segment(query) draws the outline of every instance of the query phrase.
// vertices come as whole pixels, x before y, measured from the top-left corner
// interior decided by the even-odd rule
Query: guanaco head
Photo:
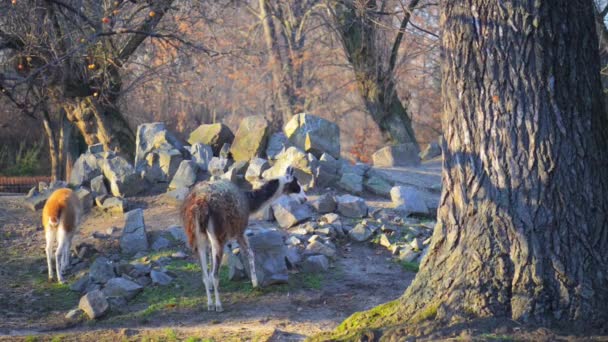
[[[301,203],[307,202],[307,197],[301,185],[297,179],[294,174],[294,168],[290,166],[287,168],[285,176],[283,178],[283,193],[287,195],[291,195],[295,198]]]

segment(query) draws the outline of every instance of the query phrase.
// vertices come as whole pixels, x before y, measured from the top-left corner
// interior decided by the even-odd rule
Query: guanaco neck
[[[263,208],[279,196],[282,192],[282,185],[279,179],[275,179],[267,182],[263,186],[258,189],[246,192],[246,196],[248,201],[250,214],[257,212]]]

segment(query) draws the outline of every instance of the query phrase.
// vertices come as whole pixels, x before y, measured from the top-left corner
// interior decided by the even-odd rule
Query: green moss
[[[26,342],[34,342],[38,341],[38,338],[35,336],[26,336],[24,340]]]
[[[426,320],[433,319],[435,318],[437,314],[438,304],[432,304],[428,305],[422,310],[412,317],[411,322],[414,323],[419,323]]]
[[[414,262],[401,261],[400,264],[405,270],[418,273],[417,272],[419,271],[419,264]]]

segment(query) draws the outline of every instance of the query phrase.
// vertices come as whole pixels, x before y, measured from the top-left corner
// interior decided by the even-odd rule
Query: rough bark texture
[[[608,124],[603,114],[598,52],[592,1],[550,0],[523,1],[447,0],[441,2],[442,17],[444,129],[445,135],[443,179],[444,188],[429,254],[421,263],[421,270],[400,301],[398,314],[400,322],[433,317],[453,323],[470,317],[501,317],[544,324],[559,321],[607,322],[608,316],[608,179],[605,172],[608,161]]]
[[[360,93],[367,109],[387,141],[395,143],[416,143],[411,120],[404,105],[398,97],[392,71],[386,67],[390,62],[384,63],[382,59],[381,50],[376,42],[378,38],[374,31],[378,29],[378,18],[374,18],[373,13],[376,9],[375,1],[346,1],[336,4],[335,12],[338,25],[338,29],[347,57],[353,68]]]

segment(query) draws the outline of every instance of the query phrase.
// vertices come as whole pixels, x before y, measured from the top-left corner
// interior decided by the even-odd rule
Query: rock
[[[117,277],[109,280],[103,289],[103,292],[106,297],[122,297],[129,300],[136,296],[140,292],[144,289],[142,286],[132,281],[126,279],[122,277]]]
[[[97,257],[91,266],[89,272],[89,278],[91,283],[104,284],[109,280],[115,277],[116,275],[114,271],[114,267],[110,260],[104,257]]]
[[[323,272],[328,270],[329,266],[329,262],[326,256],[322,255],[314,255],[309,257],[302,263],[301,267],[303,272],[312,273]]]
[[[320,196],[316,199],[311,202],[312,207],[320,214],[330,213],[336,210],[337,204],[334,198],[331,194],[326,193]]]
[[[302,258],[298,249],[296,246],[289,246],[287,247],[286,256],[286,260],[288,268],[291,269],[295,268],[295,266],[301,262]]]
[[[324,222],[333,225],[338,222],[340,221],[340,216],[337,214],[333,213],[329,213],[324,215],[320,218],[321,223],[322,222]]]
[[[88,276],[83,276],[79,278],[69,286],[70,290],[75,292],[82,293],[86,288],[88,286],[90,277]]]
[[[370,166],[366,164],[362,163],[358,163],[354,165],[350,164],[349,162],[343,161],[340,169],[340,173],[345,174],[349,173],[357,175],[363,177],[367,172],[370,168]]]
[[[128,303],[126,298],[117,296],[112,296],[114,297],[105,297],[108,302],[111,310],[115,312],[126,312],[127,307]]]
[[[79,304],[79,308],[85,312],[87,316],[91,319],[95,319],[100,317],[104,315],[109,309],[109,305],[103,293],[99,290],[95,290],[88,293],[80,299]]]
[[[421,193],[415,188],[407,186],[396,186],[391,189],[390,195],[394,206],[398,211],[406,213],[408,215],[413,214],[426,215],[430,212]]]
[[[248,236],[248,241],[251,248],[253,248],[255,256],[256,274],[258,278],[259,285],[263,287],[275,284],[283,284],[288,282],[288,272],[286,264],[286,247],[283,240],[283,236],[280,232],[271,230],[263,230],[257,232],[253,235]],[[239,255],[249,277],[249,261],[242,251]]]
[[[186,187],[169,191],[163,195],[163,199],[168,202],[175,205],[181,205],[181,204],[190,191],[190,189]]]
[[[136,263],[132,264],[133,268],[130,272],[129,275],[135,278],[139,278],[140,277],[149,275],[151,272],[151,267],[148,265],[143,264],[139,263]]]
[[[379,167],[410,166],[418,166],[420,163],[419,150],[415,143],[406,143],[397,145],[387,146],[375,152],[372,156],[374,166]]]
[[[171,226],[167,229],[171,235],[174,239],[185,244],[187,244],[188,240],[186,235],[182,227],[177,225],[173,225],[175,226]]]
[[[283,132],[278,132],[273,134],[269,137],[266,151],[266,155],[269,159],[273,160],[288,147],[288,140],[286,136]]]
[[[271,167],[266,159],[258,158],[253,158],[249,163],[249,165],[245,174],[245,179],[251,183],[257,182],[261,179],[263,172]]]
[[[297,148],[292,146],[277,156],[275,162],[272,167],[263,172],[263,178],[268,179],[278,178],[284,175],[289,166],[293,167],[295,175],[300,183],[304,188],[306,190],[314,185],[314,177],[316,169],[315,163],[319,162],[315,160],[310,160],[307,154]]]
[[[273,212],[279,226],[283,228],[288,228],[311,218],[313,214],[309,206],[301,203],[289,196],[281,196],[272,206]]]
[[[84,213],[88,212],[93,207],[94,201],[92,193],[87,189],[81,187],[74,192],[79,199]]]
[[[178,259],[185,259],[189,256],[185,253],[186,252],[180,251],[176,252],[171,254],[171,258]]]
[[[237,161],[247,161],[255,157],[263,156],[266,149],[267,140],[269,132],[269,125],[266,119],[261,115],[256,115],[252,116],[249,116],[242,119],[233,141],[230,151],[234,160]]]
[[[43,208],[48,198],[51,194],[49,190],[45,192],[41,193],[32,197],[28,198],[25,199],[24,203],[30,210],[35,211],[39,210]]]
[[[295,236],[292,235],[285,241],[287,245],[291,245],[296,246],[301,244],[301,243],[300,239]]]
[[[424,248],[423,247],[421,239],[417,238],[414,238],[410,243],[410,245],[414,251],[420,251]]]
[[[213,151],[211,146],[200,143],[194,143],[191,147],[190,152],[192,157],[192,161],[194,161],[200,170],[204,171],[208,171],[208,166],[210,162],[213,157]]]
[[[69,311],[65,316],[65,318],[71,321],[79,320],[82,315],[84,314],[84,311],[82,309],[78,308],[77,308]]]
[[[383,197],[390,198],[390,193],[392,186],[391,182],[390,182],[378,173],[374,172],[370,172],[372,173],[368,173],[368,178],[364,182],[364,189],[372,193]]]
[[[136,282],[140,285],[144,287],[148,286],[153,283],[152,282],[151,278],[147,276],[141,276],[137,278],[136,277]]]
[[[181,157],[181,153],[180,150],[183,150],[183,145],[166,127],[164,123],[160,122],[153,123],[148,123],[139,125],[137,130],[136,139],[135,169],[139,172],[150,167],[154,167],[156,162],[161,162],[155,158],[149,158],[148,153],[156,153],[160,158],[160,153],[163,151],[177,150]],[[168,176],[167,171],[164,176]]]
[[[424,150],[420,152],[419,157],[424,161],[432,159],[436,157],[441,156],[442,152],[441,148],[438,142],[430,142]]]
[[[152,280],[152,283],[155,284],[163,286],[170,284],[173,279],[173,278],[166,274],[166,273],[159,271],[153,270],[150,272],[150,276]]]
[[[99,165],[105,178],[109,181],[110,187],[110,192],[115,196],[122,197],[131,196],[139,193],[144,190],[144,186],[140,177],[135,171],[133,167],[123,158],[119,156],[114,156],[113,158],[107,159],[102,159],[99,161]]]
[[[171,242],[165,238],[161,236],[157,238],[156,239],[152,244],[151,248],[156,251],[164,249],[169,248],[171,244]]]
[[[98,159],[95,155],[88,153],[80,155],[73,165],[70,175],[69,184],[73,186],[77,186],[84,185],[88,186],[91,180],[97,176],[101,175],[101,171],[98,165]]]
[[[245,279],[247,278],[247,272],[243,263],[239,255],[234,254],[233,251],[229,251],[226,255],[228,256],[228,268],[229,270],[228,277],[230,281]],[[235,250],[240,253],[240,248]]]
[[[231,144],[234,138],[234,135],[230,129],[225,125],[220,123],[214,124],[205,124],[201,125],[191,133],[188,139],[188,143],[192,145],[199,143],[210,146],[213,150],[214,155],[218,156],[222,147],[225,143]]]
[[[366,225],[359,223],[354,228],[350,230],[348,234],[351,239],[358,242],[363,242],[367,240],[372,236],[372,232]]]
[[[335,257],[336,253],[335,249],[323,243],[318,239],[308,244],[305,250],[305,254],[320,254],[331,258]]]
[[[198,166],[195,162],[188,160],[183,160],[180,164],[168,188],[172,190],[180,188],[188,188],[196,183]]]
[[[338,211],[341,215],[352,218],[361,218],[367,216],[368,208],[365,202],[362,198],[350,195],[346,195],[338,196],[336,200],[338,204]]]
[[[35,186],[30,189],[25,197],[27,198],[25,199],[33,197],[39,194],[38,190],[39,189]]]
[[[148,249],[148,243],[144,221],[143,213],[142,209],[136,209],[130,211],[125,214],[125,224],[120,241],[120,245],[122,252],[130,254],[136,253],[140,251],[144,251]]]
[[[218,177],[223,175],[226,172],[228,163],[228,159],[216,157],[213,157],[209,163],[208,168],[209,173],[214,176]]]
[[[125,209],[125,202],[123,199],[116,197],[108,197],[103,200],[100,207],[104,210],[109,212],[120,213],[124,213]],[[98,207],[99,205],[101,203],[98,203]]]
[[[305,113],[300,113],[292,117],[287,123],[284,128],[285,135],[293,145],[298,147],[306,152],[310,152],[318,158],[325,152],[336,158],[340,158],[340,131],[338,125],[320,117]]]
[[[160,175],[155,179],[155,177],[147,177],[147,179],[153,179],[159,182],[167,182],[173,178],[183,160],[183,155],[179,150],[175,149],[171,149],[169,150],[157,150],[156,155],[158,156],[157,161],[153,161],[151,158],[148,162],[152,169],[148,168],[148,172],[154,169],[155,173]]]
[[[329,225],[327,226],[322,228],[318,228],[314,230],[315,234],[317,234],[327,236],[333,236],[335,235],[334,230],[333,230],[331,225]]]
[[[103,175],[99,175],[91,180],[90,184],[91,186],[91,190],[96,198],[98,196],[106,195],[109,193],[105,184]]]
[[[353,173],[343,173],[338,183],[338,187],[346,191],[356,195],[360,195],[363,191],[363,176]]]
[[[410,246],[406,246],[402,248],[401,248],[399,252],[399,260],[407,262],[412,262],[417,258],[419,253],[416,253]]]
[[[390,249],[392,246],[392,244],[389,239],[387,234],[382,233],[380,236],[380,242],[379,242],[381,246],[385,247]]]

